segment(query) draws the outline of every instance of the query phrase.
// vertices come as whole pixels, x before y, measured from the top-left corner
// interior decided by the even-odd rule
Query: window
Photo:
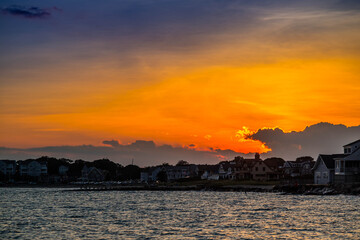
[[[345,165],[343,160],[341,160],[340,163],[340,172],[344,172]]]
[[[255,170],[258,171],[258,167],[256,167]]]
[[[327,172],[323,172],[323,178],[328,178],[328,173]]]
[[[263,167],[263,171],[265,171],[265,167]]]

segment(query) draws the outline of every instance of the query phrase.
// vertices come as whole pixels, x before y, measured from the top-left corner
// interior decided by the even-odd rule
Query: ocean
[[[282,195],[275,193],[263,193],[188,191],[169,192],[165,191],[100,191],[96,192],[76,191],[70,191],[66,189],[44,188],[0,188],[0,239],[295,239],[305,239],[309,238],[324,239],[360,239],[360,197],[343,195],[327,196]]]

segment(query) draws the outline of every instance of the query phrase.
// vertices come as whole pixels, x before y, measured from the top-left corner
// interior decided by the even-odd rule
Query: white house
[[[317,184],[342,183],[349,183],[360,182],[360,139],[358,140],[343,146],[344,150],[344,154],[338,154],[326,155],[320,154],[312,170],[314,171],[314,183]]]
[[[317,159],[313,168],[314,174],[314,183],[317,184],[330,184],[334,182],[335,164],[335,160],[333,159],[339,157],[343,154],[334,154],[330,155],[320,154]]]

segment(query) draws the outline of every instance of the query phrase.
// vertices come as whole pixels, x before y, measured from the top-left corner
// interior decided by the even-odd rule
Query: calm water
[[[72,192],[59,189],[0,189],[0,239],[178,239],[225,239],[302,238],[347,239],[360,239],[360,197],[352,196],[281,196],[274,193],[201,192],[99,192]]]

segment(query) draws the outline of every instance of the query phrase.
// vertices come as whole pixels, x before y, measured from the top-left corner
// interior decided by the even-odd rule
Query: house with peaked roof
[[[320,154],[312,170],[314,171],[314,184],[349,183],[360,182],[360,139],[356,141],[343,146],[344,150],[344,154],[332,154],[330,155]]]
[[[341,154],[334,154],[330,155],[320,154],[317,159],[313,168],[314,174],[314,183],[317,184],[331,184],[334,182],[335,170],[335,158],[341,157],[343,155]]]
[[[335,161],[335,183],[347,183],[360,182],[360,139],[358,140],[343,146],[344,150],[344,154],[334,159]]]
[[[85,164],[81,171],[82,175],[82,181],[97,182],[101,182],[105,180],[105,176],[103,171],[95,167],[87,167]]]
[[[254,159],[245,159],[241,157],[235,157],[235,159],[229,162],[225,161],[220,163],[219,172],[220,178],[226,179],[239,180],[250,180],[261,181],[276,180],[280,179],[281,173],[277,168],[273,168],[269,166],[266,162],[261,159],[259,154],[257,152]]]

